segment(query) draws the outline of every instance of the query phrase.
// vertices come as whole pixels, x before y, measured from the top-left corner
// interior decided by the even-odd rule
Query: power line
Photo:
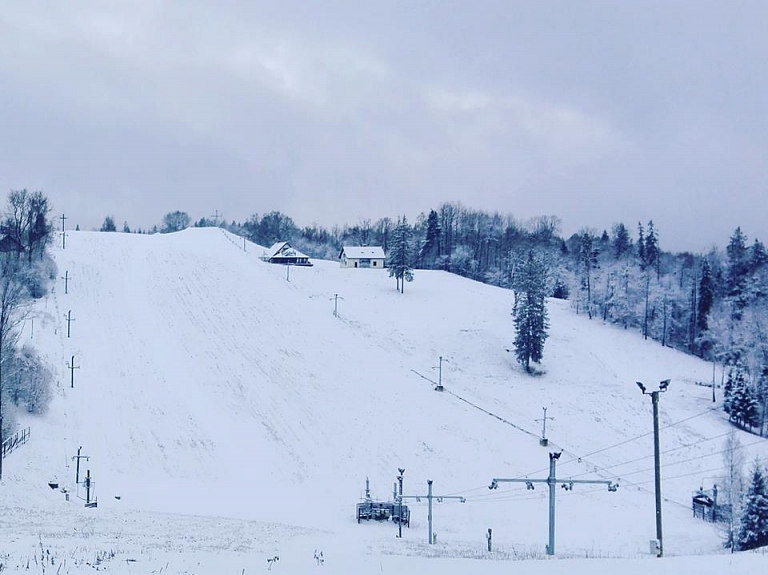
[[[722,434],[673,448],[663,451],[662,454],[667,454],[717,439],[727,436],[731,432],[727,432]],[[653,454],[605,466],[594,466],[596,470],[605,471],[609,469],[626,465],[647,459],[652,458]],[[588,471],[572,476],[573,477],[578,477],[596,472],[597,471]]]
[[[666,468],[681,464],[706,458],[725,453],[728,449],[726,449],[715,452],[709,453],[702,455],[662,465],[661,468]],[[634,471],[628,473],[622,474],[622,478],[629,475],[646,472],[652,470],[652,468]],[[764,440],[760,439],[742,446],[743,447],[749,447],[758,443],[762,443]]]
[[[706,473],[710,473],[723,470],[728,469],[728,466],[722,466],[722,467],[704,470],[699,470],[695,472],[688,473],[670,477],[665,477],[665,480],[670,480],[699,475]],[[760,463],[764,463],[768,462],[768,458],[756,458]],[[642,485],[650,482],[648,481],[644,481],[637,484],[638,485]]]
[[[586,460],[586,458],[632,442],[652,434],[654,432],[650,431],[639,435],[599,449],[582,456],[575,456],[571,459],[566,461],[560,465],[576,462],[583,463],[594,468],[596,471],[588,471],[571,477],[579,477],[591,473],[595,473],[599,470],[606,470],[610,468],[653,457],[653,455],[645,456],[635,459],[605,467],[595,465]],[[704,415],[720,408],[708,408],[707,410],[666,425],[659,429],[667,429],[681,424]],[[730,432],[727,432],[723,434],[695,442],[686,446],[681,446],[665,451],[664,453],[670,452],[701,443],[723,437]],[[451,495],[466,493],[486,489],[487,485],[484,485],[454,492]],[[532,475],[545,471],[549,468],[541,468],[528,473],[517,475],[515,479],[522,479]],[[414,370],[410,370],[421,377],[433,383],[435,383]],[[619,474],[610,473],[614,478],[618,478]],[[567,453],[572,453],[568,450],[563,451]],[[493,494],[485,494],[486,497]],[[534,435],[531,432],[525,432]]]

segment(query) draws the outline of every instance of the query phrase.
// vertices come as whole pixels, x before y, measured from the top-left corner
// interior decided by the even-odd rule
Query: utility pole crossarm
[[[489,486],[489,489],[498,489],[498,483],[524,483],[528,484],[539,483],[548,483],[548,479],[534,479],[512,478],[494,478]]]
[[[435,539],[434,538],[432,516],[432,508],[433,500],[440,502],[445,499],[453,499],[458,500],[462,503],[466,503],[466,499],[462,496],[444,496],[434,495],[432,490],[433,482],[432,480],[428,480],[428,493],[425,495],[399,495],[400,501],[404,499],[414,499],[418,502],[423,498],[428,500],[428,542],[430,545],[434,543]]]
[[[603,484],[608,486],[610,490],[615,491],[619,484],[609,480],[581,480],[555,479],[552,483],[561,484],[566,484],[570,485],[575,484]],[[494,478],[490,484],[489,489],[497,489],[499,483],[503,483],[507,482],[512,483],[524,483],[528,484],[539,483],[549,483],[550,479],[532,479],[510,478]]]
[[[562,454],[562,452],[550,452],[549,456],[550,462],[548,478],[538,478],[534,479],[526,478],[493,478],[488,488],[492,490],[498,488],[498,484],[502,482],[517,483],[525,483],[528,490],[533,490],[535,483],[542,483],[547,484],[549,493],[549,541],[546,547],[546,553],[551,556],[555,554],[555,513],[556,485],[559,484],[568,492],[572,489],[574,484],[602,484],[607,485],[609,492],[615,492],[618,488],[618,484],[607,480],[580,480],[558,479],[556,475],[556,462]]]
[[[466,498],[462,496],[437,496],[433,495],[432,498],[438,502],[442,502],[442,500],[451,499],[459,500],[462,503],[466,503]],[[403,495],[399,498],[406,499],[413,499],[419,501],[422,499],[428,499],[429,495]]]

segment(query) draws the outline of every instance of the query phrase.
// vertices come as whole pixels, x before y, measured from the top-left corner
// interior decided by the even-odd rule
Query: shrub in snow
[[[13,361],[14,367],[8,381],[8,394],[15,404],[24,408],[28,413],[40,414],[45,412],[52,396],[51,387],[53,377],[51,369],[43,363],[36,351],[30,345],[25,345],[17,351]]]

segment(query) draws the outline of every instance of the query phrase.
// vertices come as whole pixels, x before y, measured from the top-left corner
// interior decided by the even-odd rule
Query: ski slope
[[[272,570],[299,573],[317,567],[313,551],[323,549],[328,573],[394,572],[499,573],[509,568],[508,560],[542,557],[547,539],[548,500],[545,485],[531,491],[519,482],[488,490],[492,478],[547,477],[550,451],[562,451],[557,477],[610,480],[621,485],[616,493],[597,485],[557,491],[557,561],[534,562],[525,572],[616,572],[667,572],[661,563],[705,570],[765,563],[764,555],[717,556],[703,562],[692,556],[721,553],[720,535],[712,525],[690,517],[691,490],[717,481],[728,424],[711,400],[711,390],[695,383],[712,381],[712,366],[621,329],[574,314],[567,301],[548,301],[551,327],[540,376],[524,375],[510,351],[513,338],[510,292],[437,271],[419,271],[400,295],[385,270],[341,269],[336,262],[316,261],[313,268],[273,266],[258,259],[264,249],[213,227],[165,235],[68,232],[66,249],[53,248],[59,276],[68,275],[35,308],[20,337],[34,345],[58,374],[55,398],[47,415],[20,419],[33,430],[30,442],[8,457],[0,490],[0,554],[12,573],[46,547],[73,573],[86,572],[98,552],[113,555],[98,565],[115,573],[147,573],[166,565],[165,572],[224,573],[267,569],[267,558],[280,556]],[[404,493],[423,495],[431,478],[436,495],[464,495],[466,503],[448,500],[434,506],[435,545],[427,545],[427,500],[411,501],[411,527],[397,540],[393,524],[357,524],[354,513],[368,477],[374,498],[390,499],[398,468],[405,468]],[[665,561],[648,561],[648,541],[655,536],[651,402],[633,383],[642,380],[650,389],[669,377],[673,383],[661,399]],[[73,458],[80,446],[95,485],[98,509],[83,509]],[[768,455],[767,441],[741,434],[748,460]],[[547,448],[538,445],[543,407],[548,407]],[[71,492],[70,501],[46,484],[54,479]],[[496,552],[485,552],[487,529],[492,527]],[[443,393],[434,391],[441,356]]]

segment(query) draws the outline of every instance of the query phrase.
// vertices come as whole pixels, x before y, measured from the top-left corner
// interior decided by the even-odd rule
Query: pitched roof
[[[267,260],[277,257],[300,258],[308,258],[308,256],[291,247],[288,242],[277,242],[269,249],[265,256]]]
[[[358,259],[362,258],[381,259],[385,259],[385,256],[383,248],[379,246],[344,246],[341,251],[339,258],[343,254],[345,254],[347,258]]]

